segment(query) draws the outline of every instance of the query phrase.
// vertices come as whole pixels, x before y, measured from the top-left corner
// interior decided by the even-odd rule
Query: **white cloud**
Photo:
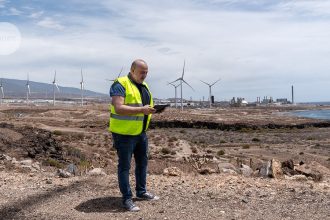
[[[50,17],[46,17],[44,18],[38,22],[37,21],[37,25],[42,27],[52,29],[61,30],[65,27],[62,25],[57,21]]]
[[[0,8],[5,8],[6,0],[0,0]]]
[[[32,18],[36,19],[40,17],[44,14],[44,11],[37,11],[39,12],[35,12],[31,13],[29,17]]]
[[[328,61],[330,46],[329,39],[330,33],[328,20],[301,20],[294,15],[300,11],[294,8],[289,14],[282,3],[262,12],[239,9],[233,10],[206,8],[208,1],[198,2],[185,0],[180,2],[171,0],[164,2],[147,1],[131,2],[114,0],[116,1],[100,1],[108,12],[101,15],[73,14],[66,14],[56,17],[44,10],[48,17],[38,22],[38,26],[62,31],[49,34],[46,30],[27,25],[22,31],[24,37],[22,48],[14,55],[6,57],[0,61],[2,68],[18,77],[24,78],[28,69],[32,77],[45,82],[51,81],[53,71],[57,68],[59,84],[79,87],[80,67],[86,72],[86,88],[108,93],[109,85],[104,79],[115,77],[123,65],[126,73],[132,61],[136,58],[143,58],[148,62],[150,70],[148,81],[156,97],[172,97],[174,92],[165,82],[176,79],[181,74],[183,61],[186,58],[186,79],[195,88],[196,93],[184,87],[184,96],[198,99],[208,96],[208,88],[199,82],[200,78],[208,82],[221,76],[222,80],[212,90],[217,100],[229,99],[235,96],[243,96],[252,101],[258,96],[289,97],[291,84],[297,84],[300,101],[316,100],[321,97],[326,100],[325,88],[320,88],[320,95],[312,97],[304,87],[307,82],[317,91],[325,82],[330,82]],[[234,3],[238,1],[221,1]],[[95,1],[90,4],[99,4]]]
[[[21,11],[14,7],[10,7],[12,8],[9,8],[8,15],[11,15],[18,16],[22,14],[22,11]]]
[[[330,14],[330,1],[318,0],[293,0],[291,1],[284,1],[280,3],[277,7],[277,9],[285,11],[292,13],[297,14],[308,16],[329,16]]]

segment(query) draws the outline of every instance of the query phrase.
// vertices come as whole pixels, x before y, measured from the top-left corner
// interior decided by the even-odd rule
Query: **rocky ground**
[[[182,113],[171,108],[160,115],[155,115],[152,127],[148,133],[150,145],[148,187],[162,198],[158,202],[136,201],[142,210],[138,213],[125,212],[120,206],[120,194],[117,188],[116,171],[116,154],[112,146],[112,139],[107,130],[108,114],[106,105],[93,105],[82,109],[78,107],[0,107],[0,128],[0,219],[325,219],[330,218],[329,206],[330,202],[330,126],[328,122],[293,117],[282,113],[293,109],[292,107],[252,108],[229,108],[210,110],[189,110]],[[294,110],[307,108],[294,106]]]

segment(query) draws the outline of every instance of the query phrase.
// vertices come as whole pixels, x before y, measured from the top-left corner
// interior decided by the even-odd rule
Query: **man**
[[[118,159],[118,177],[119,187],[123,197],[123,206],[130,211],[140,211],[139,207],[136,206],[132,200],[132,194],[129,182],[129,174],[131,159],[134,153],[135,165],[136,194],[137,198],[147,200],[157,200],[160,198],[146,191],[146,181],[148,158],[148,141],[146,133],[151,117],[151,114],[157,112],[153,107],[153,102],[152,95],[147,85],[144,81],[147,76],[148,70],[148,66],[144,60],[138,59],[133,62],[131,66],[130,73],[126,76],[118,78],[111,87],[110,92],[112,100],[109,129],[112,133],[114,145],[117,151]]]

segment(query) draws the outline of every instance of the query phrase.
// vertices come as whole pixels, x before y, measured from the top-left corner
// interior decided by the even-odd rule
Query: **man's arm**
[[[142,107],[136,107],[128,106],[124,104],[124,97],[120,96],[112,96],[112,105],[114,106],[115,110],[118,114],[125,115],[132,115],[142,113],[146,115],[148,115],[156,112],[156,110],[149,105],[146,105]]]

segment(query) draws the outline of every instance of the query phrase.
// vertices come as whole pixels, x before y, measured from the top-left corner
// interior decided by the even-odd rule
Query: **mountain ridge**
[[[25,80],[2,78],[2,84],[4,91],[4,98],[21,98],[26,97],[27,88],[26,85],[27,81]],[[30,94],[30,98],[43,98],[48,99],[53,97],[53,84],[31,81],[29,81],[30,89],[31,93]],[[81,92],[80,88],[59,86],[59,93],[56,88],[56,97],[61,98],[77,98],[81,97]],[[90,90],[84,90],[84,97],[89,98],[105,98],[109,97],[108,95]]]

